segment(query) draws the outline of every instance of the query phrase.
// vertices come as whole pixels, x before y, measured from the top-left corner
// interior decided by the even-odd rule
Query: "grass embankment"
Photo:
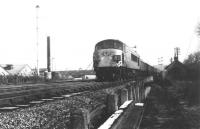
[[[199,90],[197,83],[185,82],[172,82],[166,81],[159,85],[154,85],[152,86],[152,90],[147,100],[146,99],[146,104],[145,111],[142,123],[141,124],[141,129],[194,129],[199,129],[200,127],[200,107],[198,98]]]

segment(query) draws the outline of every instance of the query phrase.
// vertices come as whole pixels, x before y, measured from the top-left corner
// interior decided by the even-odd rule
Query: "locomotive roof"
[[[106,39],[101,41],[100,41],[95,45],[99,45],[100,43],[107,42],[116,42],[120,43],[125,47],[127,51],[129,51],[135,55],[139,57],[139,54],[135,51],[134,51],[132,47],[127,46],[126,44],[119,40],[115,39]]]
[[[100,41],[95,45],[97,45],[103,42],[107,42],[111,41],[112,42],[116,42],[124,44],[124,43],[119,40],[113,39],[106,39],[101,41]]]

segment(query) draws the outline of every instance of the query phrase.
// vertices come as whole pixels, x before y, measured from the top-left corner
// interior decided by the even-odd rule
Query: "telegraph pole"
[[[39,13],[39,7],[40,9],[39,5],[36,5],[36,45],[37,49],[36,47],[37,51],[37,74],[39,77],[39,22],[38,24],[39,20],[39,15],[38,17]]]

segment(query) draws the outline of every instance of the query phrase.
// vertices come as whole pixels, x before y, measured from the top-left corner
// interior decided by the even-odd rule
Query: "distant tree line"
[[[200,78],[200,51],[193,53],[189,55],[187,59],[185,59],[183,63],[184,63],[187,68],[187,74],[188,72],[187,76],[187,79],[194,81],[195,80],[199,80]]]
[[[200,51],[198,52],[196,52],[189,55],[187,59],[185,59],[183,63],[184,63],[184,64],[187,68],[187,77],[186,79],[190,81],[191,81],[188,85],[186,89],[185,88],[185,93],[188,99],[190,105],[196,104],[200,104]]]

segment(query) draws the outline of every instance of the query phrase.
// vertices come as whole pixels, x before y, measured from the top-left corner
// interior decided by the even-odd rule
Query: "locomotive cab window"
[[[117,49],[122,50],[122,46],[123,47],[122,43],[116,42],[114,42],[114,49]]]
[[[113,61],[118,62],[121,60],[121,56],[119,55],[113,55]]]
[[[114,41],[108,41],[110,40],[106,41],[103,41],[97,44],[96,46],[96,50],[105,49],[116,49],[123,50],[123,43],[118,42]]]
[[[104,42],[104,48],[107,49],[114,48],[114,46],[113,42]]]

